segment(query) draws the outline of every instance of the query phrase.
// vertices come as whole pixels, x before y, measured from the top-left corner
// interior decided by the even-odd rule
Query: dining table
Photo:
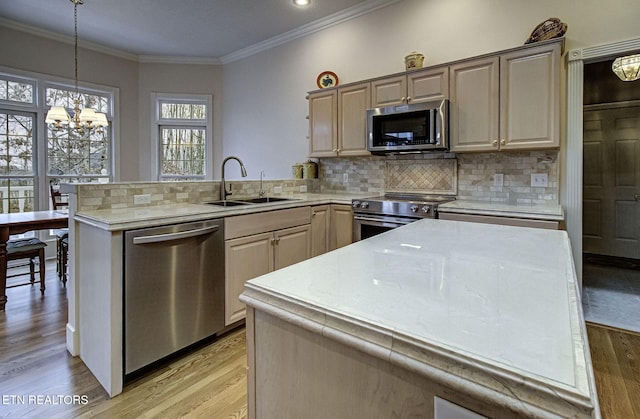
[[[7,258],[6,245],[11,235],[19,234],[34,230],[41,230],[65,228],[68,226],[68,210],[55,210],[9,213],[0,214],[0,289],[2,293],[0,296],[0,311],[5,310],[5,306],[7,301],[6,290]]]

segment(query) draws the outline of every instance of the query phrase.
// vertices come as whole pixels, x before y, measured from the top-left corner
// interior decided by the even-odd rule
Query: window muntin
[[[160,103],[160,111],[159,120],[184,120],[205,121],[207,117],[207,106],[203,103],[199,103],[177,102],[161,100]]]
[[[35,125],[35,115],[26,113],[0,110],[0,209],[2,213],[30,211],[35,210],[35,184],[34,151]]]
[[[36,89],[34,80],[23,80],[11,77],[0,73],[0,102],[24,105],[33,105],[35,102],[35,96]]]
[[[75,105],[75,100],[77,96],[75,90],[69,89],[63,87],[47,86],[45,89],[45,104],[47,107],[60,106],[65,107],[67,110],[72,111]],[[111,110],[109,105],[110,101],[108,96],[90,93],[85,90],[80,90],[80,108],[89,107],[99,112],[105,113],[109,117]]]
[[[114,106],[117,101],[117,89],[80,86],[81,108],[87,106],[106,114],[110,124],[101,135],[95,131],[80,137],[68,128],[54,133],[44,122],[47,111],[54,105],[63,106],[73,115],[74,99],[77,95],[72,81],[52,80],[49,76],[0,67],[0,122],[2,133],[0,137],[0,211],[5,212],[31,211],[50,208],[49,186],[50,182],[80,183],[84,182],[101,183],[111,181],[113,168],[112,154],[115,146],[111,124]]]
[[[171,127],[161,126],[160,131],[162,154],[161,177],[179,177],[204,178],[205,172],[205,160],[206,130],[202,128],[180,127]]]

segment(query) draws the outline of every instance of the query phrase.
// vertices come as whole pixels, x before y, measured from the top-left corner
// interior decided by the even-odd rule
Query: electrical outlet
[[[134,195],[134,205],[138,205],[149,204],[151,203],[151,195],[149,194],[143,194],[139,195]]]
[[[531,174],[531,187],[547,187],[548,185],[548,175],[545,173],[539,173],[537,174]]]
[[[281,194],[283,189],[283,187],[281,186],[275,186],[274,189],[274,193],[277,194]]]
[[[349,177],[348,173],[343,173],[343,182],[345,183],[349,182]]]
[[[302,185],[299,187],[299,191],[302,193],[306,193],[307,191],[307,187],[306,185]]]
[[[502,174],[495,174],[494,177],[493,182],[493,186],[496,187],[503,187],[504,181],[504,175]]]

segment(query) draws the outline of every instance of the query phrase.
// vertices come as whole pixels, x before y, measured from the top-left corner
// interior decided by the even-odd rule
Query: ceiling
[[[235,56],[250,55],[250,51],[279,44],[327,26],[368,12],[400,0],[312,0],[309,7],[295,6],[291,0],[84,0],[84,4],[78,6],[78,21],[79,43],[84,46],[102,47],[142,59],[151,57],[196,58],[226,61],[232,60]],[[73,3],[69,0],[1,0],[0,5],[0,24],[14,27],[71,42],[73,35]]]

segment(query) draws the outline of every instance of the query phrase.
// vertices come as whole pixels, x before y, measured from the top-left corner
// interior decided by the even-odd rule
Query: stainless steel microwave
[[[406,153],[442,150],[447,150],[449,146],[448,135],[448,100],[443,100],[401,105],[370,109],[366,111],[367,125],[367,150],[374,154]]]

